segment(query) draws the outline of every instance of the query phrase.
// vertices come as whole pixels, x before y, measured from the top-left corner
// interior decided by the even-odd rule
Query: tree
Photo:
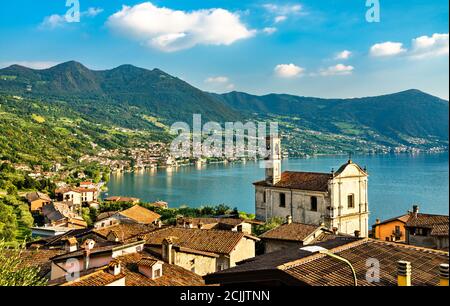
[[[37,267],[26,266],[22,258],[23,246],[16,248],[11,249],[6,247],[5,241],[0,241],[0,286],[42,286],[46,285],[47,281],[43,278],[39,276],[39,268]]]
[[[13,241],[15,237],[17,226],[17,222],[13,207],[6,205],[1,201],[0,202],[0,240],[11,241]]]
[[[16,186],[12,184],[8,184],[6,188],[7,194],[10,195],[17,195],[18,191]]]

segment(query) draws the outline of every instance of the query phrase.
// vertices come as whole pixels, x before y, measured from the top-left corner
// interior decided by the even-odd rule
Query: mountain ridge
[[[0,70],[0,93],[14,95],[23,95],[31,99],[38,99],[48,103],[63,101],[67,107],[90,122],[133,129],[161,129],[161,125],[168,127],[176,121],[191,122],[193,114],[202,114],[202,121],[231,122],[248,120],[255,121],[276,121],[280,123],[282,133],[289,136],[293,152],[297,146],[309,146],[308,151],[327,152],[349,150],[353,147],[364,150],[364,146],[375,148],[407,146],[429,149],[435,147],[448,146],[448,101],[428,94],[417,89],[410,89],[395,93],[376,96],[348,98],[323,98],[271,93],[264,95],[254,95],[237,91],[221,94],[204,92],[188,83],[157,68],[150,70],[126,64],[111,69],[101,70],[92,70],[77,61],[70,61],[45,69],[40,70],[14,65]]]

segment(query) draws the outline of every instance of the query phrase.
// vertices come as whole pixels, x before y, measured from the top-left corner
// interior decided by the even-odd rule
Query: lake
[[[260,168],[258,162],[248,162],[244,164],[209,164],[201,167],[191,166],[175,168],[171,171],[164,169],[134,173],[113,174],[109,183],[109,195],[133,196],[138,197],[143,201],[151,201],[162,200],[168,202],[170,207],[177,207],[184,205],[195,207],[206,205],[225,204],[243,211],[254,213],[254,190],[252,182],[264,179],[264,169]],[[369,174],[369,196],[370,224],[373,224],[376,218],[384,219],[403,214],[417,202],[421,212],[441,214],[449,214],[449,172],[448,153],[441,154],[395,155],[366,155],[353,157],[353,161],[363,167],[367,167]],[[344,156],[323,156],[306,159],[294,159],[284,160],[282,164],[282,170],[328,172],[333,168],[336,170],[348,159]]]

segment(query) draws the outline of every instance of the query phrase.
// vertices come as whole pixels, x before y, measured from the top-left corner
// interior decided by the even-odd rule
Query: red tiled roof
[[[352,265],[357,275],[358,285],[363,286],[397,286],[397,261],[402,260],[411,262],[412,270],[412,286],[436,286],[439,282],[439,265],[443,263],[449,263],[448,253],[405,245],[369,239],[359,241],[330,250],[333,253],[348,260]],[[353,279],[351,271],[347,265],[323,254],[316,253],[308,257],[283,265],[280,269],[300,281],[309,285],[338,286],[349,286],[353,285]],[[366,261],[371,258],[376,258],[380,264],[380,282],[367,282],[366,277],[367,268]]]
[[[80,277],[79,279],[62,284],[61,286],[106,286],[125,277],[125,273],[119,273],[118,275],[114,275],[108,272],[106,267],[104,268],[84,276]]]
[[[261,186],[270,186],[278,188],[284,188],[324,192],[328,191],[328,183],[334,176],[330,173],[299,172],[286,171],[281,174],[281,180],[274,185],[268,185],[266,181],[255,182],[254,185]]]
[[[176,246],[178,246],[200,251],[222,254],[230,254],[239,242],[245,237],[252,239],[258,240],[257,238],[248,236],[241,232],[226,231],[218,230],[207,230],[171,227],[151,232],[142,237],[146,240],[147,244],[154,245],[161,245],[164,239],[171,237],[175,240],[174,242]]]
[[[148,209],[142,207],[138,205],[136,205],[132,207],[123,211],[117,213],[119,214],[133,220],[137,222],[137,223],[148,224],[152,223],[161,217],[160,215]]]
[[[137,236],[142,235],[157,229],[158,228],[152,225],[142,224],[118,224],[110,226],[96,229],[92,230],[102,237],[106,238],[111,232],[114,233],[121,242],[127,241],[137,237]]]
[[[408,227],[412,227],[427,228],[431,229],[431,236],[449,236],[449,215],[437,215],[417,213],[418,214],[411,213],[411,216],[405,226]]]
[[[204,282],[202,277],[190,271],[175,265],[163,263],[162,272],[162,276],[155,279],[151,279],[145,276],[138,271],[138,263],[144,258],[158,261],[158,259],[145,252],[141,252],[118,257],[122,264],[122,269],[126,276],[126,286],[203,286]]]
[[[359,286],[397,286],[397,261],[402,260],[411,262],[412,270],[412,286],[436,286],[439,282],[439,264],[449,263],[449,253],[435,250],[365,238],[361,239],[349,238],[346,243],[333,246],[334,240],[329,240],[317,245],[349,261],[355,270]],[[348,265],[325,254],[314,251],[310,252],[303,248],[294,247],[263,255],[243,262],[236,267],[205,276],[207,283],[236,284],[237,278],[241,282],[257,283],[266,279],[271,280],[278,280],[284,283],[296,285],[329,286],[353,286],[353,275]],[[367,268],[366,264],[368,259],[378,259],[380,267],[380,277],[379,282],[369,282],[366,278]]]
[[[301,242],[302,241],[318,229],[320,228],[320,226],[307,224],[297,223],[292,223],[288,224],[288,222],[277,227],[262,234],[259,238],[265,239],[284,240],[293,241],[297,241]]]

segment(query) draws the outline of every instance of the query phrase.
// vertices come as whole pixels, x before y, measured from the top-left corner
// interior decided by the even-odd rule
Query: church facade
[[[267,162],[270,167],[266,167],[266,176],[265,180],[254,183],[255,189],[255,203],[256,219],[266,221],[274,217],[286,218],[291,215],[294,222],[318,225],[324,225],[328,228],[344,234],[357,235],[364,237],[368,237],[368,175],[366,170],[349,160],[336,171],[328,173],[300,172],[286,171],[281,173],[281,147],[280,138],[271,137],[267,139],[267,148],[270,153]]]

